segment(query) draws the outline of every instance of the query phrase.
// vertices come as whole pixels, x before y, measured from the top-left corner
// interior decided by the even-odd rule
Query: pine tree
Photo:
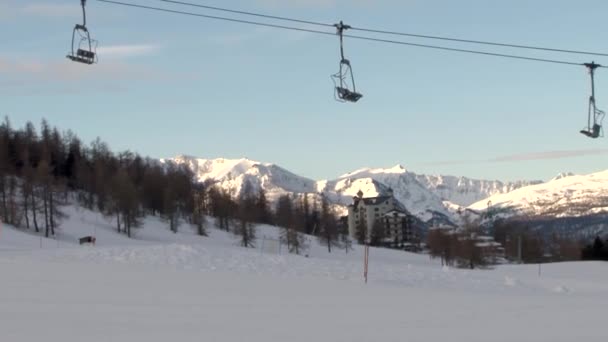
[[[9,177],[11,169],[11,163],[9,155],[10,127],[7,119],[0,127],[0,213],[2,221],[9,224],[8,190]]]
[[[193,189],[193,193],[192,194],[193,198],[193,202],[192,223],[196,226],[197,230],[197,234],[200,236],[209,236],[206,230],[205,209],[205,199],[206,193],[205,188],[203,184],[196,184]]]
[[[302,252],[307,248],[307,241],[305,235],[298,231],[298,228],[303,229],[304,225],[302,223],[302,212],[295,207],[293,202],[289,195],[284,195],[278,198],[275,216],[276,216],[276,223],[282,228],[281,235],[281,239],[282,243],[286,244],[290,253],[300,254]]]
[[[372,228],[370,236],[370,245],[373,246],[380,246],[384,245],[384,241],[386,237],[385,230],[385,226],[382,221],[383,220],[378,219],[376,220],[375,220],[373,225]]]
[[[266,193],[264,189],[260,187],[257,198],[255,203],[257,215],[256,222],[263,224],[272,224],[272,215],[270,210],[268,201],[266,195]]]
[[[338,228],[338,223],[334,214],[330,207],[329,203],[326,197],[322,194],[321,203],[321,209],[319,221],[319,239],[327,248],[329,253],[331,253],[332,247],[340,247],[340,242]]]
[[[240,237],[241,241],[241,246],[246,247],[254,247],[254,243],[256,236],[256,231],[255,226],[253,223],[256,217],[256,197],[251,184],[248,180],[244,182],[242,190],[239,197],[238,208],[238,219],[239,223],[237,228],[235,231],[236,235]]]

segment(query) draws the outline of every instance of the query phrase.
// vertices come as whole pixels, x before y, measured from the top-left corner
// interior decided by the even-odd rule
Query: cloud
[[[536,152],[504,156],[482,160],[456,160],[432,162],[426,164],[429,165],[459,165],[475,163],[495,163],[518,162],[530,161],[549,160],[554,160],[574,158],[586,156],[601,155],[608,155],[608,149],[584,149],[580,150],[564,150],[552,151]]]
[[[48,82],[73,82],[91,80],[95,79],[100,80],[116,79],[120,80],[136,78],[145,79],[153,74],[146,71],[140,67],[136,67],[122,63],[105,63],[92,66],[81,65],[67,61],[63,62],[20,61],[0,60],[0,73],[9,80],[27,82],[27,81]]]
[[[160,49],[161,51],[161,46],[152,44],[140,44],[138,45],[125,45],[103,46],[98,48],[97,51],[100,57],[105,58],[124,58],[140,56],[156,54]]]
[[[551,151],[532,153],[521,154],[499,157],[487,161],[490,162],[516,162],[523,161],[546,160],[564,159],[571,158],[593,155],[603,155],[608,154],[608,149],[584,149],[582,150],[573,150]]]
[[[0,87],[4,92],[9,91],[13,94],[22,95],[63,92],[62,90],[73,92],[92,91],[105,91],[115,89],[124,89],[125,83],[130,85],[136,82],[164,81],[183,78],[187,76],[162,71],[154,68],[118,61],[110,61],[90,66],[71,62],[67,60],[63,61],[56,60],[52,61],[28,60],[23,59],[11,60],[0,57]]]

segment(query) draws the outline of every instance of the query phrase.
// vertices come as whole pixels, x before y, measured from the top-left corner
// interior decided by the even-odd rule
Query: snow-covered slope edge
[[[518,189],[508,193],[495,195],[473,204],[469,208],[475,210],[486,210],[489,201],[493,207],[511,208],[516,212],[534,216],[565,217],[579,217],[608,212],[608,170],[587,175],[561,175],[548,182]]]

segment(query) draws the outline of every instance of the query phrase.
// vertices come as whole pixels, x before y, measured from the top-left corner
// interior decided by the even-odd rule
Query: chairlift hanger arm
[[[591,100],[595,105],[595,70],[598,68],[602,68],[603,66],[599,64],[598,64],[593,61],[593,62],[584,64],[589,70],[589,71],[591,78],[591,89],[592,91]]]
[[[86,8],[85,10],[86,4],[86,0],[81,0],[81,4],[83,15],[83,24],[82,26],[86,28],[86,22],[87,24],[86,15]]]
[[[339,21],[341,22],[333,25],[335,26],[337,30],[337,34],[339,35],[340,39],[340,48],[342,61],[346,60],[344,53],[344,31],[349,29],[352,27],[344,24],[343,21]]]

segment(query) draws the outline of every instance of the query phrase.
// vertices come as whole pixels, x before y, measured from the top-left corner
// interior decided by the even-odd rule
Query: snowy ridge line
[[[274,164],[257,162],[247,159],[204,159],[187,156],[180,156],[161,160],[162,164],[170,162],[189,166],[200,182],[213,181],[221,187],[239,193],[244,183],[249,181],[255,190],[264,189],[270,201],[275,202],[281,195],[310,194],[324,193],[334,204],[341,206],[344,215],[346,205],[351,204],[353,198],[359,190],[363,191],[365,197],[373,197],[386,194],[389,187],[393,190],[396,198],[401,202],[414,214],[424,221],[430,220],[435,212],[452,218],[454,214],[451,207],[444,205],[446,201],[463,207],[496,194],[503,193],[538,182],[524,182],[504,183],[497,181],[474,180],[463,177],[419,175],[409,171],[400,165],[386,169],[363,168],[343,175],[336,179],[315,181],[295,174]]]
[[[608,212],[608,170],[587,175],[560,174],[549,182],[521,188],[508,193],[495,195],[473,204],[468,208],[476,210],[485,210],[489,201],[495,208],[510,208],[515,212],[519,214],[538,216],[549,216],[558,218],[567,217],[579,217]]]

